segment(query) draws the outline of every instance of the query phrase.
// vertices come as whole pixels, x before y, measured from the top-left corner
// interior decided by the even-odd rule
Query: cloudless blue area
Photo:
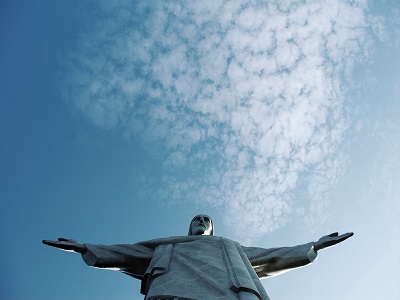
[[[121,127],[108,129],[97,125],[62,95],[66,58],[80,49],[81,34],[98,15],[91,14],[96,1],[34,1],[6,1],[0,3],[0,224],[1,241],[0,299],[143,299],[139,292],[140,282],[119,273],[88,268],[78,255],[64,252],[42,245],[42,239],[72,238],[85,242],[104,244],[131,243],[164,236],[186,235],[190,220],[197,213],[210,214],[216,226],[216,234],[234,238],[235,225],[224,219],[225,202],[214,206],[200,200],[167,202],[155,193],[161,183],[157,181],[166,167],[156,156],[167,157],[169,150],[147,147],[143,136],[126,138]],[[254,240],[257,245],[265,247],[286,246],[308,242],[332,231],[354,231],[356,236],[337,247],[323,251],[312,266],[263,281],[271,299],[400,299],[400,259],[399,223],[400,203],[400,160],[397,152],[400,147],[400,98],[399,23],[384,22],[397,40],[380,40],[374,35],[370,59],[355,67],[345,104],[350,124],[341,146],[346,155],[346,166],[330,191],[330,202],[323,210],[328,217],[326,223],[308,223],[289,218],[284,225]],[[395,1],[371,1],[372,13],[388,19],[400,14],[400,5]],[[138,173],[152,178],[143,189],[138,188]]]

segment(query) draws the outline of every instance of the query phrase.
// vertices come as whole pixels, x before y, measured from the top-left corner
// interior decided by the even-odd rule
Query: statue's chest
[[[178,243],[174,245],[172,251],[168,254],[170,258],[168,270],[161,275],[153,277],[149,293],[149,295],[167,295],[178,296],[187,299],[237,299],[237,295],[230,290],[231,284],[229,275],[221,243],[204,241],[202,241],[194,241],[182,243]]]

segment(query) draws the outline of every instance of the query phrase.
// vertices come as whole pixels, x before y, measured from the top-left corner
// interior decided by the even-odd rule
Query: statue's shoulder
[[[240,246],[240,244],[239,243],[227,238],[218,236],[211,236],[193,235],[191,236],[174,236],[162,238],[154,239],[146,241],[141,242],[140,244],[153,248],[161,245],[170,244],[174,244],[191,242],[196,241],[222,242],[226,244],[235,244],[236,246]]]
[[[147,246],[154,246],[166,244],[173,244],[178,243],[182,241],[185,241],[187,237],[185,236],[173,236],[169,237],[153,239],[141,242],[139,243]]]

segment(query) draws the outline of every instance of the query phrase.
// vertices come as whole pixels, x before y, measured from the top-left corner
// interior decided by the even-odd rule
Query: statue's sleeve
[[[275,276],[292,269],[304,266],[314,261],[317,257],[317,253],[314,249],[314,243],[309,243],[292,247],[286,247],[266,249],[254,247],[243,247],[244,251],[259,278],[270,276]]]
[[[120,271],[135,278],[140,279],[146,271],[147,268],[153,256],[154,251],[154,247],[149,247],[141,243],[136,244],[104,245],[85,244],[87,251],[81,255],[86,264],[92,267],[110,269]]]

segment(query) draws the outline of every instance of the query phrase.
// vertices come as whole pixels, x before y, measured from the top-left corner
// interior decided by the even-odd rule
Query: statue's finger
[[[338,236],[338,232],[335,232],[328,235],[330,237],[334,237]]]
[[[341,241],[343,241],[353,236],[355,234],[352,232],[347,233],[343,234],[338,237]]]
[[[59,246],[60,243],[58,241],[46,240],[42,240],[42,243],[49,246],[55,246],[55,247]]]
[[[79,242],[73,239],[62,238],[58,238],[58,241],[61,242],[73,243],[77,243]]]

